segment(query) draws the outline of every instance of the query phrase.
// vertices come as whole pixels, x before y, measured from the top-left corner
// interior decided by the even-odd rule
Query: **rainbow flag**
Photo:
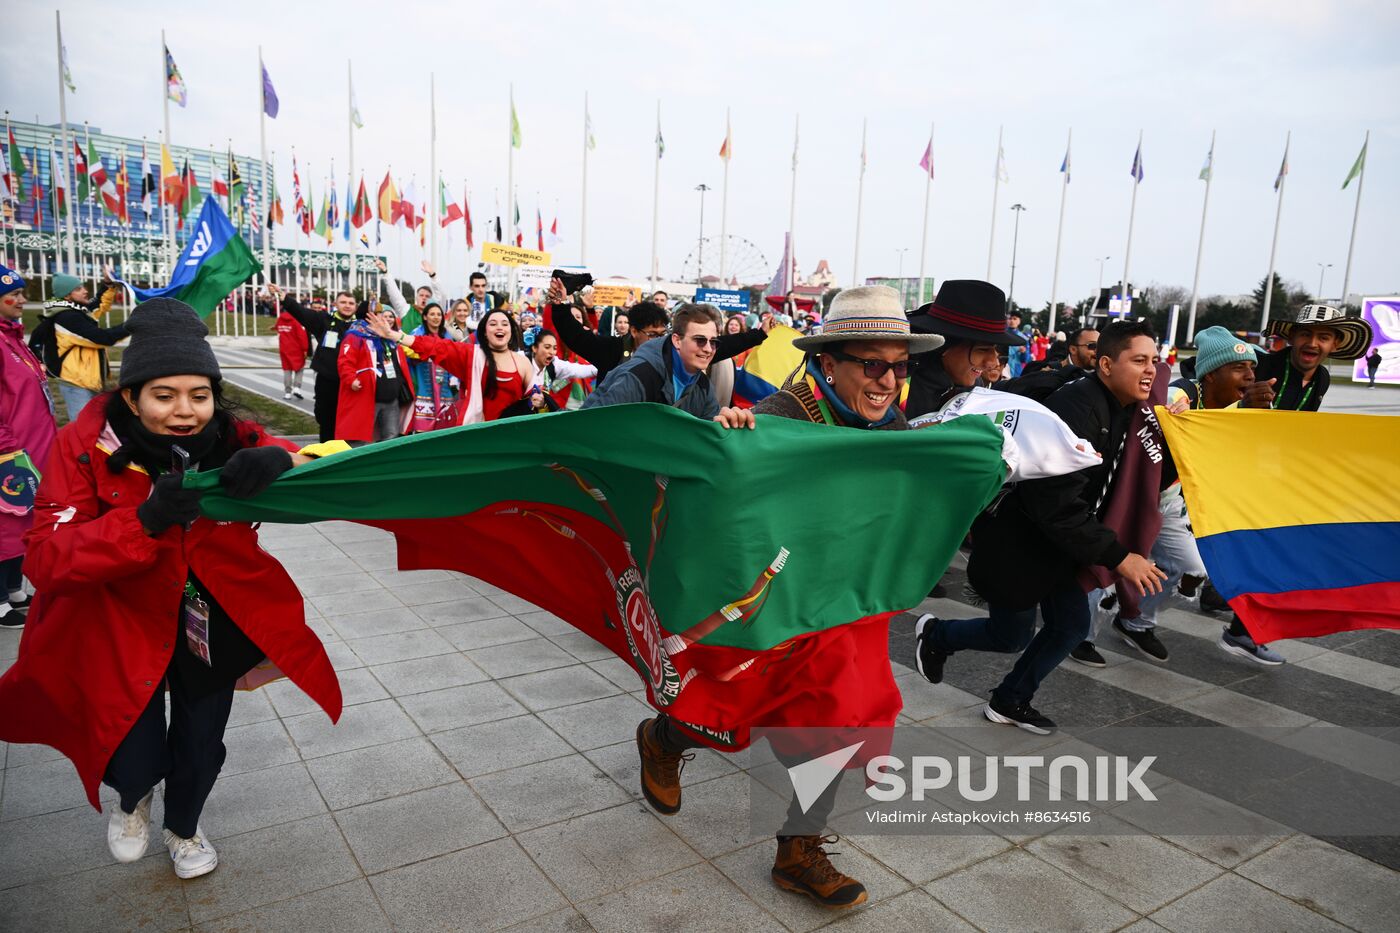
[[[734,383],[733,405],[746,408],[751,407],[780,388],[790,373],[803,364],[804,353],[793,346],[793,340],[801,336],[794,328],[776,324],[762,344],[749,351],[741,366],[736,367]]]
[[[1158,415],[1181,477],[1197,543],[1211,579],[1259,643],[1367,628],[1400,628],[1400,487],[1395,482],[1394,452],[1400,449],[1400,417],[1247,410],[1195,411],[1172,417],[1159,408]]]

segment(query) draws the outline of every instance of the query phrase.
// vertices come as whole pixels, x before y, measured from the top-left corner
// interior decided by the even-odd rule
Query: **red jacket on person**
[[[348,331],[341,339],[337,362],[340,384],[335,425],[337,440],[373,442],[377,375],[373,350],[363,337]],[[394,346],[394,359],[399,378],[411,385],[407,359],[401,346]],[[357,378],[362,386],[357,392],[350,387]],[[412,411],[410,404],[404,414],[405,425]]]
[[[179,613],[187,576],[192,570],[241,630],[335,721],[343,709],[340,685],[320,640],[305,623],[302,596],[280,563],[260,547],[252,524],[198,518],[187,531],[178,524],[152,539],[137,518],[137,506],[149,497],[152,483],[146,471],[134,464],[114,475],[106,461],[119,444],[101,402],[87,406],[77,421],[60,430],[37,494],[24,569],[37,590],[14,665],[0,677],[0,742],[49,744],[73,761],[92,806],[100,809],[97,790],[110,758],[161,685],[181,633]],[[251,423],[235,422],[240,436],[248,444],[290,446]]]
[[[276,321],[281,367],[283,371],[294,372],[300,371],[304,367],[309,348],[309,338],[305,327],[292,315],[283,308]]]

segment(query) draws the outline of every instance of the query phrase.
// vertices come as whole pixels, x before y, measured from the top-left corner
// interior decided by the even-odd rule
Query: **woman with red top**
[[[533,366],[521,349],[521,336],[517,324],[507,312],[497,309],[486,315],[478,325],[475,344],[445,340],[424,335],[408,335],[394,328],[386,316],[372,312],[366,319],[370,329],[380,337],[396,342],[421,358],[432,361],[459,379],[466,402],[462,409],[462,424],[497,420],[505,409],[534,392],[535,371]]]

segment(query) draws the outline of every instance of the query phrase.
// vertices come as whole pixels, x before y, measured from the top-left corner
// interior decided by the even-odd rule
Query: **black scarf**
[[[128,410],[123,402],[119,411],[109,411],[109,420],[122,445],[109,461],[118,472],[131,462],[138,464],[154,477],[171,469],[174,457],[173,447],[178,445],[189,454],[191,468],[200,465],[210,468],[220,466],[228,459],[227,444],[221,443],[227,435],[226,429],[229,418],[226,413],[218,411],[202,430],[191,435],[154,434],[145,428],[137,417]]]

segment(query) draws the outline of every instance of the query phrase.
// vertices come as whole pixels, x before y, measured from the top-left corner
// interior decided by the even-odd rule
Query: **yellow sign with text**
[[[628,303],[629,297],[633,301],[640,301],[641,295],[641,289],[634,286],[602,284],[594,283],[593,297],[595,305],[601,307],[625,307]]]
[[[480,260],[485,263],[511,266],[532,265],[547,266],[551,264],[551,254],[547,252],[537,251],[500,243],[483,243]]]

